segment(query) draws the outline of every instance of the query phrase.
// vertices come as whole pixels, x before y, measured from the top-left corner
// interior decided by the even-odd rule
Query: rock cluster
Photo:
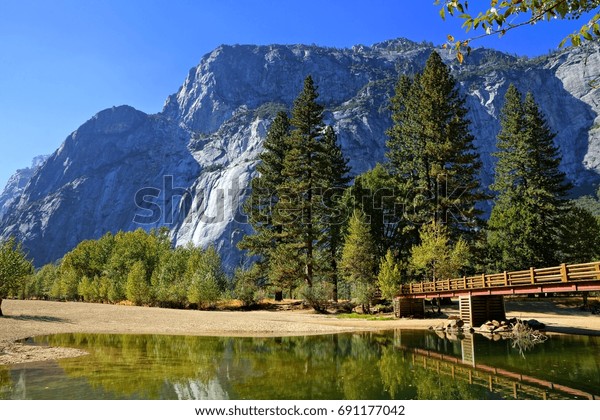
[[[441,323],[436,326],[431,326],[428,328],[437,331],[460,332],[463,332],[464,321],[457,317],[449,317],[446,321]]]
[[[510,333],[517,330],[528,328],[538,331],[545,328],[546,325],[534,319],[528,320],[518,320],[516,317],[505,321],[499,321],[495,320],[489,321],[483,324],[477,329],[475,331],[480,333],[491,334],[495,334]]]
[[[488,334],[499,334],[510,333],[516,330],[524,328],[529,328],[533,330],[543,330],[546,325],[534,319],[530,320],[518,320],[516,317],[508,320],[498,321],[497,320],[487,321],[477,328],[468,328],[466,332]],[[430,326],[429,329],[440,332],[457,333],[461,333],[465,332],[465,325],[463,321],[457,317],[449,317],[446,321],[434,326]]]

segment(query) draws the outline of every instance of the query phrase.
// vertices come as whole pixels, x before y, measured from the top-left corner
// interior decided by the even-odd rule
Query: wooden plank
[[[600,261],[596,262],[582,263],[575,264],[571,264],[567,267],[571,268],[575,268],[592,266],[596,264],[600,264]]]

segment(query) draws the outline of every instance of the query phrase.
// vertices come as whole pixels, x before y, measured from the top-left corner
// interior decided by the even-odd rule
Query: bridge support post
[[[487,321],[495,320],[500,321],[505,320],[506,316],[503,296],[461,296],[459,299],[459,311],[461,320],[466,324],[473,328],[477,328]]]
[[[425,311],[424,306],[424,299],[420,298],[415,298],[401,297],[402,296],[394,298],[394,313],[397,318],[409,317],[420,318],[424,318]]]

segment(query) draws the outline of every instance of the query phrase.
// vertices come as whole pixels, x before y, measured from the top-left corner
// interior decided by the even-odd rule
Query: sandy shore
[[[277,311],[198,311],[68,302],[26,301],[4,300],[2,306],[5,316],[0,319],[0,365],[78,356],[82,353],[78,350],[70,349],[26,346],[15,341],[34,336],[61,333],[81,332],[89,333],[143,334],[234,336],[271,336],[321,334],[368,330],[407,329],[424,329],[440,323],[442,319],[398,319],[379,321],[356,319],[340,319],[334,316],[316,314],[309,310]],[[515,301],[510,300],[506,302],[507,316],[525,319],[535,319],[546,324],[548,332],[600,335],[600,316],[581,311],[571,306],[561,305],[548,301],[527,300]],[[445,316],[455,314],[456,309],[445,309]]]

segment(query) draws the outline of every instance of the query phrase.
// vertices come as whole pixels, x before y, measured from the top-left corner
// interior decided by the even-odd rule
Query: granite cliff
[[[203,57],[198,66],[191,69],[180,90],[168,97],[161,113],[149,115],[124,105],[101,111],[68,136],[59,149],[41,164],[15,175],[0,196],[0,239],[13,235],[23,242],[37,266],[58,259],[83,239],[96,238],[108,231],[169,227],[175,245],[190,243],[203,246],[215,243],[229,269],[237,265],[242,257],[235,244],[250,229],[240,211],[268,127],[277,110],[289,108],[309,73],[319,87],[320,101],[326,108],[326,123],[333,125],[355,175],[384,160],[386,130],[391,124],[388,106],[399,73],[413,73],[421,69],[434,46],[398,39],[374,45],[340,49],[301,45],[245,45],[221,46]],[[529,60],[486,49],[474,50],[462,66],[457,64],[450,52],[441,50],[467,98],[476,144],[484,164],[480,177],[485,185],[492,181],[498,117],[506,88],[513,82],[521,91],[532,91],[557,135],[556,141],[563,155],[562,169],[581,190],[600,180],[600,92],[593,84],[600,72],[600,46],[595,44],[584,49],[572,49]]]

